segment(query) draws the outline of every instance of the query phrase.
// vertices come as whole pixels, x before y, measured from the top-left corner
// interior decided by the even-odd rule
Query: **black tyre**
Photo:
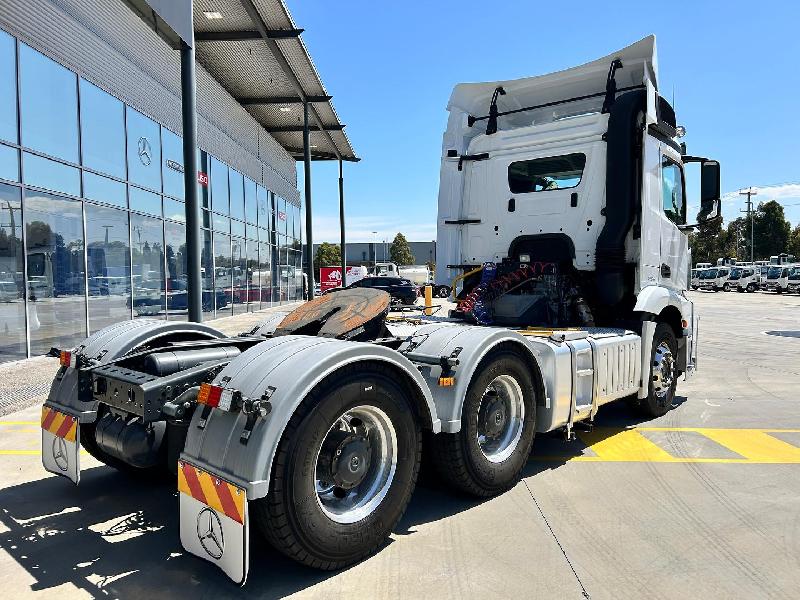
[[[727,282],[725,282],[722,287],[723,291],[727,292],[730,291],[730,284]]]
[[[745,291],[746,290],[742,288],[737,286],[736,291],[740,293],[744,293]]]
[[[437,288],[437,294],[436,292],[437,297],[441,298],[445,298],[449,297],[450,293],[450,288],[447,286],[441,286]]]
[[[315,568],[331,570],[348,566],[370,555],[382,545],[405,511],[416,483],[420,462],[422,438],[418,419],[412,410],[412,399],[392,371],[382,365],[359,365],[345,368],[319,386],[305,398],[287,426],[276,453],[268,496],[251,504],[254,520],[271,545],[294,560]]]
[[[658,323],[655,331],[651,350],[649,391],[648,397],[640,401],[639,406],[642,413],[648,416],[657,417],[664,415],[672,406],[677,384],[677,341],[673,330],[667,323]]]
[[[756,289],[755,285],[751,284],[748,284],[746,289],[748,293],[753,293]]]
[[[778,287],[776,289],[776,293],[778,294],[782,294],[783,292],[782,288]]]
[[[515,351],[502,349],[488,355],[478,367],[467,390],[462,411],[461,432],[453,434],[442,433],[434,436],[432,459],[441,477],[455,489],[479,497],[492,496],[507,490],[517,482],[530,454],[536,429],[536,395],[529,367]]]

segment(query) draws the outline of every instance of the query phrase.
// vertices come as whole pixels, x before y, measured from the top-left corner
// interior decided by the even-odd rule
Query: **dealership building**
[[[52,347],[70,348],[89,334],[120,320],[148,318],[186,320],[202,301],[202,315],[210,319],[300,299],[303,286],[304,245],[309,241],[300,207],[310,210],[310,183],[302,195],[297,186],[296,161],[335,160],[357,160],[294,22],[280,0],[0,0],[0,358],[0,362],[44,354]],[[184,144],[185,123],[197,126]],[[196,93],[196,104],[187,104],[189,88]]]

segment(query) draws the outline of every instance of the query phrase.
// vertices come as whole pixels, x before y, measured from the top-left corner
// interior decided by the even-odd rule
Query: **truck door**
[[[688,241],[676,225],[685,223],[686,212],[685,186],[679,153],[664,143],[647,134],[645,138],[645,195],[642,215],[641,286],[657,284],[675,289],[684,289],[688,274]]]

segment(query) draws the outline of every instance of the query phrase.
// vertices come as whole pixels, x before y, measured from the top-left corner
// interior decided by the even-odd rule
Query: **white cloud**
[[[754,197],[754,202],[772,200],[779,200],[792,198],[796,198],[800,199],[800,183],[786,183],[782,184],[777,184],[761,186],[752,186],[757,193]],[[723,194],[722,201],[739,200],[743,200],[744,196],[740,195],[741,189]]]
[[[348,242],[371,242],[375,240],[391,242],[398,232],[402,233],[409,241],[430,241],[436,239],[436,222],[422,223],[400,217],[382,216],[360,216],[346,217],[346,238]],[[319,243],[324,241],[337,242],[341,236],[338,217],[323,215],[314,215],[313,222],[314,243]],[[373,235],[373,231],[377,231],[377,235]]]

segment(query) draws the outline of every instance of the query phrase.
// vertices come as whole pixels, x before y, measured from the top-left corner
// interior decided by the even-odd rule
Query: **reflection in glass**
[[[77,76],[62,66],[24,44],[20,44],[20,92],[22,145],[73,163],[79,163],[78,129]]]
[[[128,225],[128,215],[126,211],[92,205],[88,203],[85,205],[86,217],[88,294],[89,298],[89,334],[114,323],[130,319],[130,300],[131,282]]]
[[[124,106],[122,102],[82,78],[79,83],[80,95],[82,161],[84,166],[124,179],[126,174],[125,167],[125,127]]]
[[[162,220],[131,213],[132,267],[133,291],[133,311],[134,317],[143,317],[159,315],[165,310],[164,301],[164,262]]]
[[[130,209],[158,216],[162,216],[161,195],[151,192],[133,186],[129,186],[129,193]]]
[[[244,176],[233,169],[229,169],[230,210],[231,217],[242,220],[244,220],[245,211],[244,186]]]
[[[26,357],[24,298],[25,285],[23,271],[24,254],[22,244],[22,232],[21,197],[20,188],[0,183],[0,362]]]
[[[217,316],[225,316],[223,312],[230,314],[232,313],[231,301],[232,295],[232,272],[231,249],[231,239],[229,235],[220,234],[215,232],[213,237],[214,257],[214,281],[215,297],[217,304]]]
[[[248,294],[247,275],[247,258],[245,240],[241,238],[232,238],[232,288],[233,309],[236,314],[247,311]]]
[[[264,308],[271,305],[272,299],[272,284],[273,278],[271,266],[271,262],[272,248],[270,244],[262,242],[259,245],[258,279],[260,290],[261,307]]]
[[[164,218],[176,221],[185,222],[185,207],[184,203],[164,196]]]
[[[271,229],[271,223],[270,196],[270,192],[266,189],[259,185],[258,184],[256,193],[258,212],[258,226],[265,229]]]
[[[188,307],[188,285],[186,243],[186,230],[185,226],[177,223],[165,222],[165,247],[167,270],[167,304],[168,318],[172,320],[186,320]],[[204,306],[206,301],[204,296]]]
[[[0,74],[2,74],[2,84],[0,84],[0,139],[16,144],[18,140],[17,121],[16,48],[15,39],[5,32],[0,30]]]
[[[211,209],[210,202],[209,171],[210,167],[209,162],[209,155],[198,148],[197,153],[198,166],[197,183],[198,195],[201,205],[204,209]]]
[[[231,220],[231,233],[236,236],[243,237],[245,236],[245,225],[242,221]]]
[[[127,208],[126,184],[115,180],[86,171],[83,171],[83,197],[94,201],[112,204],[123,208]]]
[[[126,112],[127,124],[127,144],[128,180],[134,183],[160,192],[162,188],[161,183],[161,150],[160,125],[138,112],[128,107]]]
[[[219,299],[216,294],[214,287],[214,273],[212,243],[212,236],[210,230],[204,229],[202,235],[201,268],[203,295],[203,303],[202,307],[204,316],[214,318],[215,305],[219,307],[224,307],[226,302],[224,292]]]
[[[19,154],[17,149],[0,144],[0,179],[5,179],[11,181],[19,181]]]
[[[23,158],[24,179],[26,184],[68,194],[74,196],[80,196],[80,174],[77,168],[68,166],[58,162],[25,152]]]
[[[211,155],[210,160],[210,176],[211,198],[213,210],[218,213],[228,215],[229,209],[228,167]]]
[[[162,128],[163,180],[163,193],[184,200],[184,188],[183,143],[181,137],[166,128]]]
[[[256,183],[248,178],[244,178],[245,204],[245,217],[247,222],[255,225],[258,221],[258,211]]]
[[[230,218],[214,213],[212,213],[213,217],[213,227],[214,231],[218,231],[224,233],[230,233]]]
[[[28,316],[32,355],[47,353],[51,347],[70,348],[86,336],[86,317],[84,291],[85,278],[84,263],[84,246],[81,202],[48,194],[33,192],[29,190],[25,199],[25,211],[29,299]]]
[[[248,311],[253,312],[259,310],[260,306],[261,291],[260,280],[260,269],[258,256],[259,245],[257,241],[247,240],[246,245],[246,266],[248,293]]]

